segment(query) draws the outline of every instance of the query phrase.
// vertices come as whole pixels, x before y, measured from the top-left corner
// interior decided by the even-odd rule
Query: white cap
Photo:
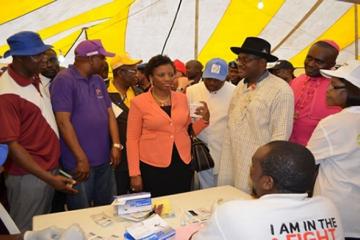
[[[352,60],[348,62],[339,67],[338,69],[334,70],[320,70],[322,75],[329,78],[333,77],[342,78],[346,80],[354,85],[359,88],[360,88],[360,61],[354,60]]]

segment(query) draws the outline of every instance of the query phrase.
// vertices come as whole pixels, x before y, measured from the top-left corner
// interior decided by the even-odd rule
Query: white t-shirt
[[[360,107],[349,107],[336,114],[327,117],[319,122],[310,139],[307,146],[314,155],[317,164],[320,164],[319,171],[314,190],[314,194],[328,197],[334,202],[341,215],[344,229],[344,233],[346,237],[360,237]]]
[[[225,203],[216,209],[207,226],[202,229],[192,238],[196,240],[258,240],[311,240],[325,239],[330,240],[340,240],[344,239],[340,217],[334,205],[327,198],[321,197],[308,198],[306,194],[269,194],[255,200],[238,200]]]
[[[233,93],[236,87],[232,84],[228,82],[225,82],[221,89],[216,92],[209,92],[205,86],[204,82],[200,82],[187,88],[186,93],[188,100],[189,104],[196,103],[202,101],[206,102],[210,113],[210,117],[209,126],[202,130],[198,136],[199,138],[207,144],[211,155],[214,161],[215,165],[214,170],[214,174],[218,174],[219,163],[221,156],[221,152],[223,140],[224,135],[226,126],[228,119],[228,110]]]

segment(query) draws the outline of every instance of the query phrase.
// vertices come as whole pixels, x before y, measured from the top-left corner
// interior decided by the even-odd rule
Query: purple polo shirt
[[[111,107],[111,101],[106,90],[103,79],[98,75],[93,75],[87,79],[81,75],[73,65],[69,65],[69,68],[62,71],[56,76],[52,84],[51,95],[52,105],[54,112],[67,112],[71,113],[71,121],[76,133],[79,142],[82,148],[88,157],[90,166],[97,166],[109,162],[110,146],[110,138],[107,108]],[[73,154],[61,137],[61,160],[65,169],[70,170],[74,170],[77,162]]]

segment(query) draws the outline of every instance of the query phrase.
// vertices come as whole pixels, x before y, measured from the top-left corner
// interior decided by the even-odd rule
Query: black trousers
[[[129,173],[127,169],[122,169],[119,167],[118,166],[115,170],[115,177],[116,183],[117,195],[119,195],[128,194],[130,191],[130,180]]]
[[[150,192],[152,197],[156,197],[161,196],[174,194],[178,193],[187,192],[191,190],[191,186],[193,175],[193,170],[190,164],[185,164],[181,159],[174,144],[171,163],[168,167],[164,168],[155,167],[147,164],[140,161],[140,169],[143,182],[143,187],[145,192]]]

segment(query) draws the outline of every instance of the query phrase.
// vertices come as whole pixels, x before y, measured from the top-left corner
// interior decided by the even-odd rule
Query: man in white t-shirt
[[[229,82],[225,81],[228,73],[228,66],[226,62],[219,58],[214,58],[207,63],[202,76],[203,81],[191,86],[187,88],[186,93],[189,105],[199,103],[202,101],[206,102],[208,106],[210,114],[210,119],[208,127],[202,130],[198,136],[202,141],[206,143],[208,147],[215,164],[214,168],[198,172],[200,188],[207,188],[216,186],[223,139],[226,126],[228,119],[228,110],[235,86]]]
[[[198,232],[193,238],[197,240],[233,239],[260,240],[318,240],[322,239],[333,240],[339,240],[344,239],[341,221],[337,211],[331,201],[323,197],[317,197],[309,198],[307,192],[311,189],[315,173],[315,160],[310,151],[303,146],[285,141],[273,141],[259,148],[252,157],[251,176],[255,193],[260,198],[255,200],[236,200],[225,203],[216,209],[207,226]]]

